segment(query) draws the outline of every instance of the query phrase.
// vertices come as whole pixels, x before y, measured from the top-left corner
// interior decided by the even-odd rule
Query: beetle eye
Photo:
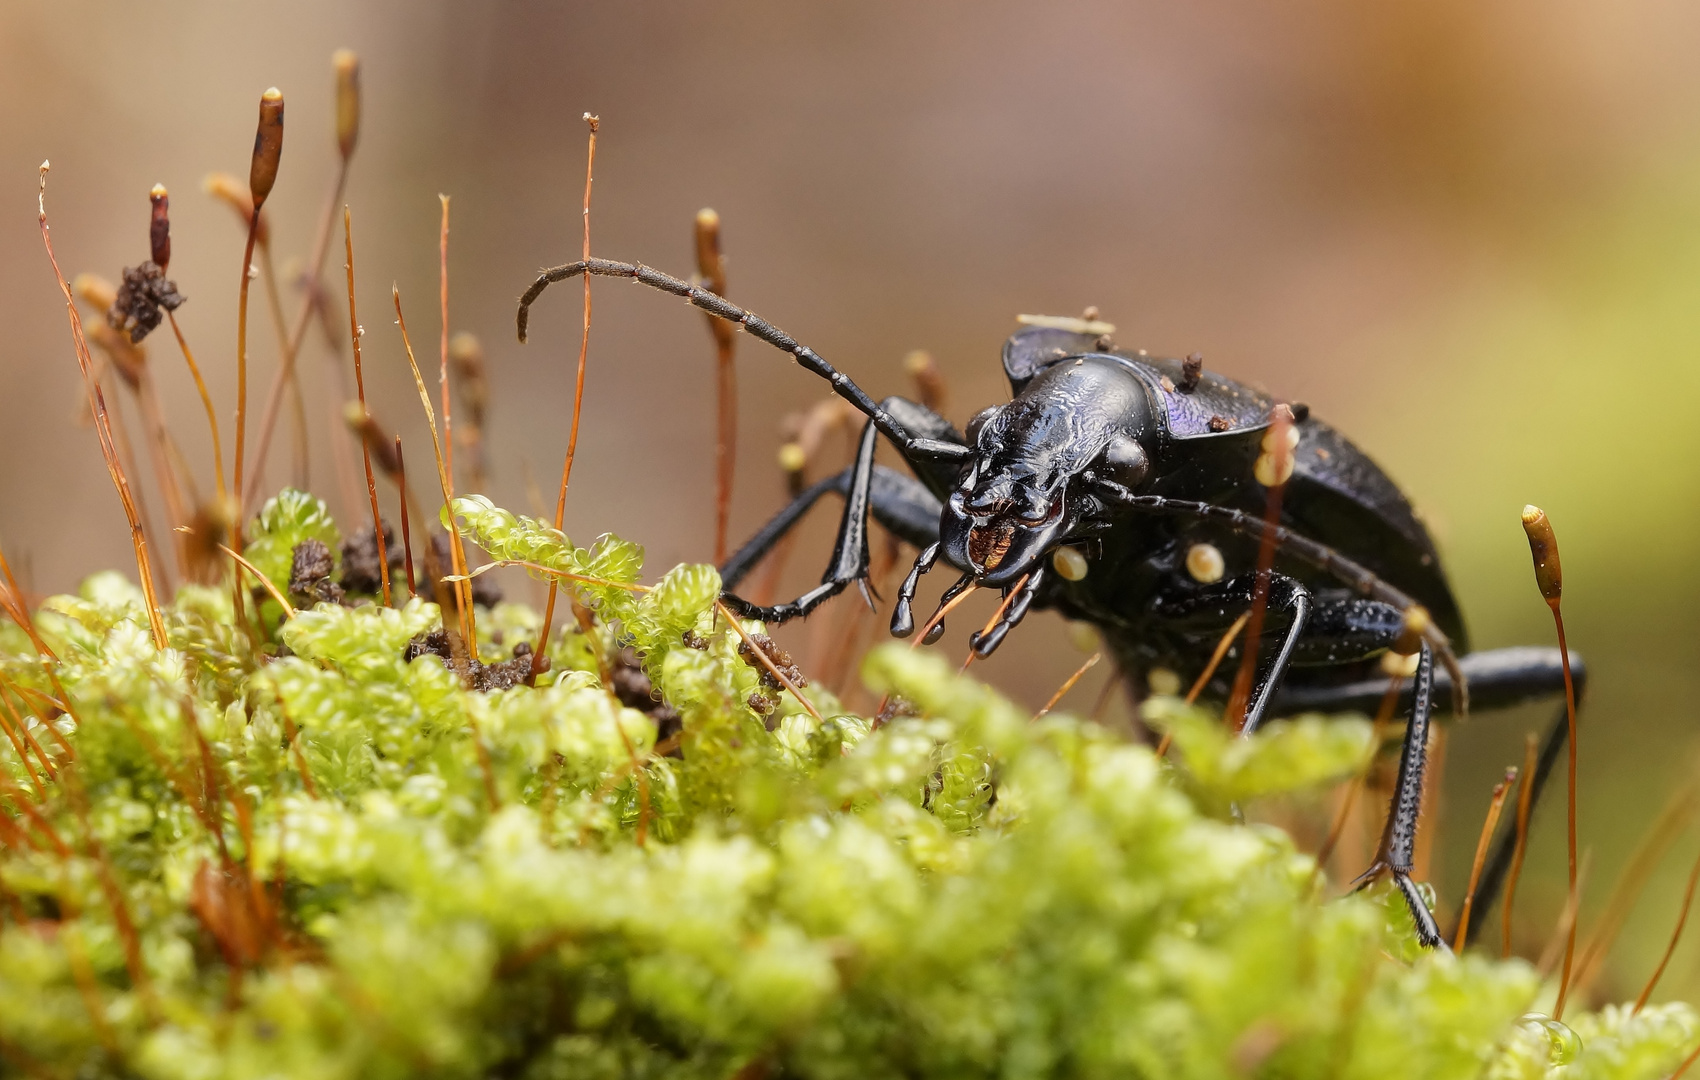
[[[977,445],[980,432],[986,423],[995,417],[1001,410],[1001,406],[990,406],[977,413],[969,422],[965,433],[967,442],[971,445]]]
[[[1112,481],[1128,489],[1133,489],[1142,483],[1149,471],[1149,460],[1142,446],[1134,439],[1118,435],[1111,440],[1096,463],[1096,470],[1102,478]]]

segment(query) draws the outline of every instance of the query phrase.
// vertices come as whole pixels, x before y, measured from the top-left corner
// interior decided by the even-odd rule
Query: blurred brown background
[[[331,50],[348,45],[364,59],[365,115],[350,184],[373,410],[405,433],[420,478],[429,481],[428,443],[393,325],[387,286],[399,283],[422,360],[435,364],[437,192],[453,195],[452,325],[480,335],[492,365],[491,496],[526,511],[528,471],[551,502],[567,428],[580,315],[574,286],[544,299],[531,346],[513,341],[513,302],[539,266],[578,257],[586,110],[601,115],[593,225],[596,251],[688,273],[692,214],[710,204],[724,216],[731,294],[810,343],[878,394],[910,391],[900,360],[910,348],[931,349],[948,377],[956,422],[1005,394],[996,354],[1017,313],[1101,307],[1125,345],[1204,354],[1211,367],[1306,402],[1357,440],[1405,485],[1434,527],[1479,646],[1551,640],[1516,515],[1526,501],[1547,508],[1563,542],[1570,635],[1595,674],[1584,730],[1582,837],[1594,854],[1583,925],[1594,919],[1638,836],[1671,795],[1694,783],[1700,721],[1700,433],[1693,407],[1700,383],[1700,8],[1670,0],[1565,0],[1375,6],[1346,3],[860,3],[428,3],[125,6],[75,1],[0,7],[0,536],[37,591],[65,590],[95,567],[133,567],[119,509],[90,431],[76,424],[81,393],[61,305],[35,230],[36,165],[52,159],[48,204],[61,265],[111,277],[146,257],[146,189],[161,181],[173,191],[174,277],[191,302],[179,312],[230,430],[241,236],[231,212],[199,191],[211,169],[245,175],[259,92],[285,90],[289,133],[270,213],[280,266],[306,254],[333,169]],[[652,569],[712,555],[712,352],[700,316],[663,297],[598,283],[586,417],[566,519],[575,538],[611,529],[647,543]],[[740,464],[734,539],[781,504],[778,422],[823,397],[821,385],[749,339],[740,341]],[[1547,711],[1477,717],[1451,737],[1434,877],[1448,906],[1462,887],[1487,791]],[[1653,878],[1600,989],[1633,997],[1672,925],[1696,836],[1685,835]],[[984,672],[1037,706],[1082,659],[1060,621],[1031,618]],[[1519,914],[1538,943],[1562,905],[1562,796],[1547,806]],[[209,489],[208,440],[188,375],[164,331],[149,342],[166,412]],[[324,343],[312,335],[301,359],[314,431],[313,484],[348,521],[326,441],[330,405]],[[277,363],[275,336],[256,287],[251,348],[255,408]],[[810,583],[832,539],[829,511],[799,541],[788,578]],[[1700,992],[1700,941],[1687,941],[1664,987]],[[1102,666],[1070,698],[1083,711],[1104,683]],[[282,481],[289,438],[281,426],[269,476]],[[973,608],[940,647],[961,651]],[[340,293],[340,235],[324,279]],[[808,654],[811,627],[789,638]]]

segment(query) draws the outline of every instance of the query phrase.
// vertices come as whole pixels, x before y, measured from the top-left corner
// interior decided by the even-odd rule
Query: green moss
[[[0,1061],[8,1072],[97,1077],[679,1076],[1650,1077],[1666,1074],[1700,1038],[1700,1018],[1684,1004],[1571,1017],[1582,1050],[1556,1068],[1550,1032],[1524,1016],[1542,992],[1527,964],[1411,951],[1407,915],[1382,894],[1324,900],[1313,863],[1279,830],[1227,821],[1229,803],[1314,788],[1363,766],[1371,739],[1362,720],[1303,718],[1241,742],[1175,701],[1156,702],[1149,719],[1174,734],[1179,766],[1073,716],[1031,716],[928,652],[890,644],[872,652],[862,674],[875,690],[903,697],[915,713],[879,728],[811,691],[816,716],[788,695],[766,722],[746,705],[759,682],[712,606],[720,581],[709,567],[678,567],[640,592],[641,549],[610,536],[579,549],[559,533],[470,497],[456,502],[460,521],[488,552],[612,583],[572,586],[597,619],[551,643],[552,670],[536,686],[476,694],[434,655],[404,661],[406,643],[441,623],[434,604],[305,609],[257,644],[233,624],[228,590],[184,589],[165,613],[171,649],[154,649],[137,591],[112,574],[44,604],[36,617],[74,717],[47,707],[60,692],[22,634],[0,627],[0,667],[57,779],[0,746],[7,828],[0,870]],[[337,535],[321,503],[287,491],[263,510],[248,552],[258,567],[286,579],[292,543]],[[599,666],[626,642],[684,725],[676,756],[658,755],[656,723],[603,689]],[[538,628],[535,613],[506,604],[480,614],[481,653],[498,660]]]

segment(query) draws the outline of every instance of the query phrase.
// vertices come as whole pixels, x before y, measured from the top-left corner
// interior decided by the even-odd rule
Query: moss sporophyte
[[[713,568],[682,565],[643,585],[638,545],[605,535],[587,549],[540,523],[464,496],[454,506],[463,531],[493,558],[557,579],[589,616],[549,641],[545,674],[475,689],[467,651],[420,646],[433,632],[454,631],[434,603],[416,597],[386,609],[345,581],[340,603],[297,592],[288,612],[265,590],[250,590],[240,624],[229,588],[186,585],[161,607],[168,647],[157,648],[140,590],[114,572],[0,626],[0,1066],[10,1076],[276,1077],[518,1076],[1654,1077],[1669,1074],[1700,1039],[1700,1018],[1683,1003],[1541,1020],[1553,992],[1527,963],[1420,951],[1398,900],[1376,893],[1335,898],[1293,840],[1275,828],[1232,821],[1231,807],[1316,789],[1361,769],[1371,751],[1363,719],[1308,717],[1277,724],[1247,740],[1173,699],[1154,699],[1145,716],[1173,738],[1168,761],[1122,735],[1057,711],[1037,719],[935,655],[888,644],[869,655],[861,674],[874,691],[903,699],[899,717],[879,726],[814,686],[773,696],[769,673],[719,609]],[[304,492],[284,490],[249,522],[246,559],[286,596],[297,548],[328,552],[333,576],[343,538],[323,504]],[[489,667],[536,638],[538,614],[518,604],[497,603],[478,613],[479,652]],[[623,703],[614,670],[635,663],[654,690],[649,708]]]

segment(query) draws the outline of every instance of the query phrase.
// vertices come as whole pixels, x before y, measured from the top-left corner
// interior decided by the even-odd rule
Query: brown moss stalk
[[[1508,792],[1517,779],[1518,771],[1514,766],[1507,769],[1503,778],[1493,789],[1488,810],[1484,820],[1473,859],[1472,868],[1453,947],[1454,952],[1461,953],[1467,943],[1472,910],[1482,868]]]
[[[1562,569],[1554,531],[1544,511],[1530,504],[1523,509],[1522,522],[1529,541],[1538,586],[1553,615],[1561,656],[1565,686],[1568,730],[1567,819],[1567,845],[1569,886],[1572,892],[1576,892],[1578,875],[1576,794],[1578,753],[1575,694],[1561,609]],[[1561,1020],[1570,987],[1575,949],[1577,919],[1573,917],[1570,922],[1558,995],[1553,1015]]]
[[[319,279],[329,248],[336,206],[341,203],[359,130],[361,108],[358,58],[351,50],[340,49],[333,56],[337,84],[336,101],[336,131],[339,153],[337,170],[321,212],[312,253],[305,270],[305,291],[284,343],[280,367],[268,392],[256,442],[256,479],[263,468],[287,383],[294,400],[299,400],[298,358],[308,326],[321,298]],[[339,450],[343,447],[342,435],[332,431],[333,446]],[[251,493],[245,506],[250,506],[255,493]],[[345,475],[339,466],[339,476]]]
[[[409,506],[410,496],[406,482],[405,463],[401,438],[399,434],[394,437],[394,455],[396,463],[396,481],[399,491],[402,538],[404,549],[405,569],[410,599],[417,596],[417,591],[411,539]]]
[[[363,415],[370,416],[364,393],[361,342],[362,331],[358,322],[355,295],[355,278],[350,209],[344,206],[346,268],[350,326],[358,399]],[[379,565],[383,606],[391,606],[391,592],[386,549],[378,503],[370,450],[362,439],[362,452]]]
[[[45,186],[49,165],[44,161],[40,169],[40,193],[38,197],[38,225],[55,277],[64,297],[77,361],[82,375],[97,433],[110,476],[118,493],[128,523],[151,630],[156,648],[164,650],[168,643],[158,601],[146,536],[129,481],[119,459],[104,398],[93,372],[93,362],[70,287],[59,267],[52,245],[45,207]],[[14,587],[8,570],[8,584]]]
[[[392,286],[392,296],[408,362],[425,412],[432,439],[443,505],[449,518],[451,559],[455,578],[455,594],[460,620],[460,632],[473,659],[477,659],[475,618],[472,607],[471,589],[464,549],[453,513],[453,490],[429,393],[417,363],[406,326],[398,289]]]
[[[716,509],[714,543],[714,559],[717,566],[725,561],[730,508],[735,466],[737,416],[736,375],[734,358],[735,338],[731,325],[711,315],[705,315],[716,350],[716,400],[717,404],[716,473]],[[707,289],[721,296],[726,296],[725,258],[722,251],[719,214],[710,207],[698,211],[695,221],[695,250],[699,276]]]
[[[1633,1012],[1638,1014],[1645,1006],[1667,967],[1682,936],[1691,908],[1697,885],[1700,881],[1700,857],[1696,858],[1686,884],[1679,916],[1660,961],[1644,986],[1633,1007]]]
[[[249,187],[252,206],[244,252],[239,292],[237,361],[237,405],[235,425],[233,483],[238,499],[243,495],[247,386],[247,314],[249,289],[254,272],[253,259],[263,205],[275,182],[282,152],[284,107],[283,95],[273,86],[262,95],[250,171]],[[240,528],[233,533],[236,548],[240,551]]]
[[[573,412],[553,523],[557,530],[563,529],[565,501],[575,456],[580,423],[592,312],[589,274],[583,276],[583,327],[575,387]],[[582,206],[583,228],[583,259],[590,259],[590,210],[596,142],[600,119],[587,112],[583,116],[589,128],[586,179]],[[558,590],[556,583],[551,581],[547,596],[544,616],[533,655],[530,677],[534,680],[539,673],[551,631]]]
[[[1512,929],[1515,894],[1526,851],[1529,821],[1532,809],[1532,780],[1536,766],[1539,740],[1534,732],[1527,732],[1525,739],[1525,753],[1518,799],[1515,839],[1511,866],[1507,876],[1502,915],[1502,956],[1509,959],[1512,949]]]
[[[1293,469],[1293,446],[1289,444],[1289,433],[1293,431],[1293,415],[1289,407],[1279,403],[1272,411],[1271,423],[1256,465],[1257,478],[1267,489],[1265,519],[1267,526],[1260,544],[1253,599],[1246,631],[1246,643],[1225,711],[1225,720],[1237,733],[1244,728],[1250,705],[1275,553],[1274,528],[1279,522],[1285,483]]]
[[[1053,694],[1042,708],[1035,714],[1034,719],[1038,719],[1048,714],[1101,659],[1103,654],[1095,652],[1074,671]]]

